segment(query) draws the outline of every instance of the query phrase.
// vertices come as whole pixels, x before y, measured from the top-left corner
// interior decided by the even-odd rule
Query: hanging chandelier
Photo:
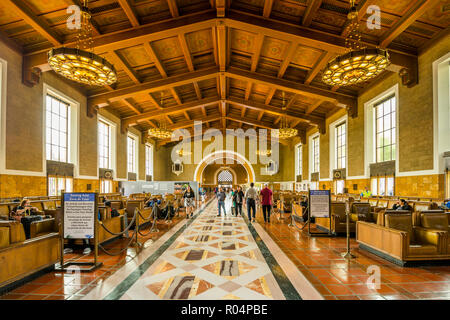
[[[364,82],[375,77],[385,70],[389,64],[389,55],[387,51],[379,48],[371,49],[366,48],[361,42],[361,34],[358,19],[358,12],[356,8],[354,0],[350,0],[351,9],[348,15],[349,22],[348,29],[349,31],[345,40],[345,44],[348,49],[348,52],[337,57],[328,63],[323,73],[322,79],[324,83],[333,86],[346,86]]]
[[[286,113],[285,99],[285,95],[283,90],[283,108],[282,106],[283,113],[280,124],[280,128],[278,131],[278,137],[281,139],[288,139],[298,135],[298,130],[289,126]]]
[[[93,52],[93,48],[92,29],[90,21],[91,17],[88,7],[88,0],[84,0],[81,10],[81,27],[80,31],[77,35],[77,48],[71,48],[63,47],[51,49],[48,53],[48,61],[51,68],[57,73],[73,81],[92,86],[104,86],[114,84],[117,80],[117,74],[113,65],[103,58]]]
[[[170,139],[172,136],[173,131],[167,128],[167,125],[165,120],[164,115],[161,115],[161,120],[158,127],[149,129],[148,132],[149,136],[158,139]],[[161,93],[161,107],[163,107],[163,93]]]

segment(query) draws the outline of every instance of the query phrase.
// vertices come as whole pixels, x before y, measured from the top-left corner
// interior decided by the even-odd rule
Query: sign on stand
[[[98,262],[98,193],[62,193],[61,200],[63,217],[62,218],[61,254],[59,270],[65,271],[67,267],[72,265],[81,266],[91,266],[88,268],[77,268],[81,271],[91,271],[101,266],[103,264]],[[64,264],[64,245],[65,239],[73,239],[72,246],[75,239],[82,239],[83,242],[93,239],[94,244],[94,262],[77,262],[71,261]]]
[[[63,201],[64,205],[64,239],[89,239],[94,238],[95,226],[94,228],[95,218],[95,212],[96,202],[94,193],[65,193]]]
[[[317,218],[329,218],[329,229],[328,233],[320,232],[310,232],[310,224],[308,224],[308,235],[331,235],[331,190],[309,190],[309,202],[308,200],[309,208],[308,212],[309,216],[309,220],[310,222],[312,217]]]

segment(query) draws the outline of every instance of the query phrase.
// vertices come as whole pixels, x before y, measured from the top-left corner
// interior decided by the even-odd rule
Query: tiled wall
[[[47,195],[47,181],[46,177],[25,176],[19,175],[0,175],[0,198],[20,197],[29,196],[43,196]],[[78,179],[74,179],[73,192],[94,192],[100,190],[99,180]],[[116,192],[118,187],[118,181],[113,181],[113,192]],[[87,189],[89,183],[91,186],[91,190]]]

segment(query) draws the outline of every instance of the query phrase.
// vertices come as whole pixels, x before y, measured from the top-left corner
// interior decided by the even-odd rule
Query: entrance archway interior
[[[224,168],[225,169],[222,169],[218,172],[217,177],[218,186],[226,188],[230,188],[237,182],[234,182],[234,177],[232,172],[228,169]]]

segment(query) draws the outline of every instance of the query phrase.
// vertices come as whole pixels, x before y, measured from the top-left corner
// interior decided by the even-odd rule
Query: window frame
[[[370,178],[370,182],[371,190],[373,196],[395,196],[396,194],[396,189],[395,176],[393,175],[387,175],[385,176],[374,176]],[[392,194],[389,194],[389,182],[392,181]],[[376,186],[377,189],[374,189],[374,181]],[[382,190],[384,190],[384,194],[380,194]]]
[[[152,144],[147,143],[146,145],[145,143],[145,172],[146,176],[150,174],[153,178],[154,160],[154,156],[153,155],[154,149]]]
[[[112,193],[113,191],[113,180],[111,179],[100,179],[100,193]],[[107,185],[109,186],[108,190],[105,190],[105,186]]]
[[[396,160],[397,156],[397,134],[398,136],[397,127],[397,114],[398,110],[397,105],[397,98],[395,94],[392,94],[387,97],[379,101],[373,105],[374,111],[374,127],[375,149],[375,159],[377,163]],[[385,129],[385,121],[388,116],[391,128]],[[385,150],[390,147],[390,157],[385,158]],[[387,102],[390,102],[390,109],[387,113],[384,107]],[[385,140],[387,135],[390,136],[390,144],[386,143]],[[379,143],[379,135],[383,136],[381,138],[382,143],[380,147]],[[381,116],[379,116],[378,110],[382,108]],[[382,123],[382,129],[378,128],[380,123]],[[381,148],[381,154],[380,154],[378,153]]]
[[[320,172],[320,137],[321,136],[317,135],[313,137],[312,138],[312,165],[313,163],[312,169],[312,173],[315,173]],[[316,146],[316,142],[317,140],[317,144]],[[317,160],[316,158],[317,155]]]
[[[70,150],[71,146],[70,139],[71,130],[70,126],[71,120],[71,103],[50,92],[45,93],[45,120],[46,124],[45,129],[45,159],[47,160],[65,163],[70,163]],[[63,104],[65,107],[65,118],[59,109],[58,113],[53,112],[53,103],[56,101],[59,105],[60,109]],[[65,121],[65,132],[60,127],[57,129],[53,127],[53,120],[55,116],[57,118],[58,126],[62,124],[61,120]],[[58,143],[54,144],[53,141],[54,131],[56,131],[56,135],[58,135]],[[57,157],[53,157],[53,152],[56,148],[58,155]],[[61,135],[65,137],[64,147],[61,141]],[[60,153],[65,149],[64,160]],[[50,131],[50,139],[47,139]],[[51,102],[51,106],[49,109],[49,102]],[[51,120],[49,124],[47,120]]]
[[[347,125],[346,121],[345,121],[335,126],[335,159],[336,169],[346,169],[347,165]],[[341,156],[339,156],[339,151],[341,151]],[[338,132],[341,131],[341,133]],[[339,143],[342,142],[342,144]]]
[[[74,178],[80,177],[79,172],[79,149],[80,107],[80,103],[76,100],[53,88],[46,83],[43,84],[42,103],[42,112],[44,116],[42,118],[42,157],[43,167],[42,176],[47,177],[46,166],[46,144],[47,140],[46,131],[47,125],[46,123],[47,95],[51,95],[62,100],[70,105],[70,120],[68,124],[68,135],[69,139],[68,150],[68,158],[67,163],[70,163],[74,165]]]
[[[48,175],[47,178],[47,196],[60,196],[63,189],[66,192],[73,192],[74,181],[74,177],[68,176]],[[64,188],[59,188],[60,184],[59,184],[61,180],[64,181]],[[55,192],[51,192],[51,187],[52,185],[53,184],[54,184],[54,188],[52,188]],[[70,188],[68,188],[68,183],[70,180]]]
[[[111,125],[107,122],[99,118],[97,122],[98,136],[98,143],[97,147],[98,153],[98,167],[101,168],[108,169],[112,169],[112,130]],[[106,139],[108,144],[106,147],[107,149],[107,153],[106,151],[107,156],[102,156],[102,154],[100,150],[105,147],[101,144],[102,139],[101,138],[100,127],[102,125],[107,127],[107,139]],[[102,167],[102,163],[103,164],[101,160],[102,158],[107,159],[107,165]]]
[[[302,145],[301,143],[296,145],[296,175],[302,175],[303,173],[303,143]]]
[[[127,163],[127,172],[134,173],[136,174],[136,181],[140,180],[139,179],[139,157],[140,141],[139,137],[131,132],[128,132],[127,137],[126,149]],[[134,141],[134,148],[133,157],[134,171],[130,171],[129,164],[130,164],[129,159],[129,147],[128,142],[129,144],[129,139],[135,140]]]

